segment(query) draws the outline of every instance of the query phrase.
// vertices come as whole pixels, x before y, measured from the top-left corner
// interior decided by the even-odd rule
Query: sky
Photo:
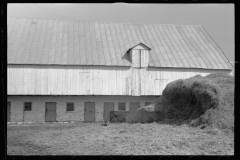
[[[209,3],[203,4],[142,4],[133,3],[135,4],[119,3],[101,3],[97,4],[91,3],[42,3],[44,4],[27,3],[23,4],[19,3],[12,3],[7,5],[7,16],[12,17],[39,18],[54,19],[88,21],[107,22],[130,23],[139,23],[162,24],[171,24],[194,25],[202,25],[225,54],[230,61],[234,61],[235,53],[235,41],[234,36],[235,32],[234,9],[234,4],[213,4]]]

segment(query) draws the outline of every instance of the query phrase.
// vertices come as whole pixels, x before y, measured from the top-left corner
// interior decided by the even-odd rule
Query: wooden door
[[[45,106],[46,106],[45,121],[48,122],[55,122],[56,120],[56,102],[46,102]]]
[[[93,102],[85,102],[85,107],[84,112],[85,110],[84,115],[84,121],[87,122],[94,122],[95,120],[95,103]]]
[[[11,108],[11,103],[9,102],[7,102],[7,122],[10,122]]]
[[[138,108],[139,110],[140,106],[140,102],[130,102],[130,106],[129,111],[132,113],[136,112]]]
[[[114,102],[104,102],[104,121],[110,121],[110,112],[113,111],[114,111]]]

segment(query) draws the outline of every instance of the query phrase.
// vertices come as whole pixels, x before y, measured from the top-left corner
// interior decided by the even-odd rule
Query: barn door
[[[7,102],[7,122],[10,122],[11,108],[11,103],[9,102]]]
[[[140,102],[130,102],[130,106],[129,110],[131,113],[135,113],[137,110],[138,109],[140,108]]]
[[[113,111],[114,111],[114,102],[104,102],[104,121],[110,121],[110,112]]]
[[[46,108],[45,119],[46,122],[55,122],[56,120],[56,102],[46,102],[45,104]]]
[[[87,122],[91,122],[95,121],[95,103],[93,102],[85,102],[85,105],[84,112],[85,110],[84,115],[84,121]]]

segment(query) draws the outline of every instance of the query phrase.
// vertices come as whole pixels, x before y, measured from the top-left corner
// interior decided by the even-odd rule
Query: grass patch
[[[115,124],[110,124],[107,126],[101,126],[100,123],[80,123],[72,124],[37,124],[13,126],[9,125],[7,132],[7,154],[10,155],[180,155],[197,155],[201,154],[210,155],[234,155],[234,138],[230,137],[220,130],[214,129],[207,129],[203,130],[198,128],[192,128],[185,125],[174,126],[166,124],[151,123],[147,124],[136,123],[132,124],[127,123]]]

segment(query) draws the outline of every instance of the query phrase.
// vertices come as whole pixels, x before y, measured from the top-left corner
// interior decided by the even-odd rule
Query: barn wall
[[[145,95],[161,95],[163,90],[168,83],[178,79],[185,79],[199,74],[204,76],[210,73],[221,72],[230,73],[230,70],[218,70],[196,69],[166,68],[150,68],[152,67],[144,68],[118,67],[114,66],[58,66],[36,65],[8,65],[7,80],[7,91],[8,95],[132,95],[136,96]]]
[[[139,97],[129,96],[8,96],[8,102],[11,102],[11,115],[10,122],[45,122],[45,102],[56,102],[57,104],[56,110],[57,114],[57,121],[84,121],[84,102],[95,102],[95,121],[103,121],[104,102],[114,102],[114,110],[117,111],[118,109],[118,102],[126,102],[126,109],[128,112],[129,108],[130,102],[140,102],[140,106],[144,106],[145,102],[150,102],[158,98],[157,96],[143,96]],[[74,102],[75,110],[71,112],[66,112],[66,102]],[[23,111],[24,102],[32,102],[32,111]]]

